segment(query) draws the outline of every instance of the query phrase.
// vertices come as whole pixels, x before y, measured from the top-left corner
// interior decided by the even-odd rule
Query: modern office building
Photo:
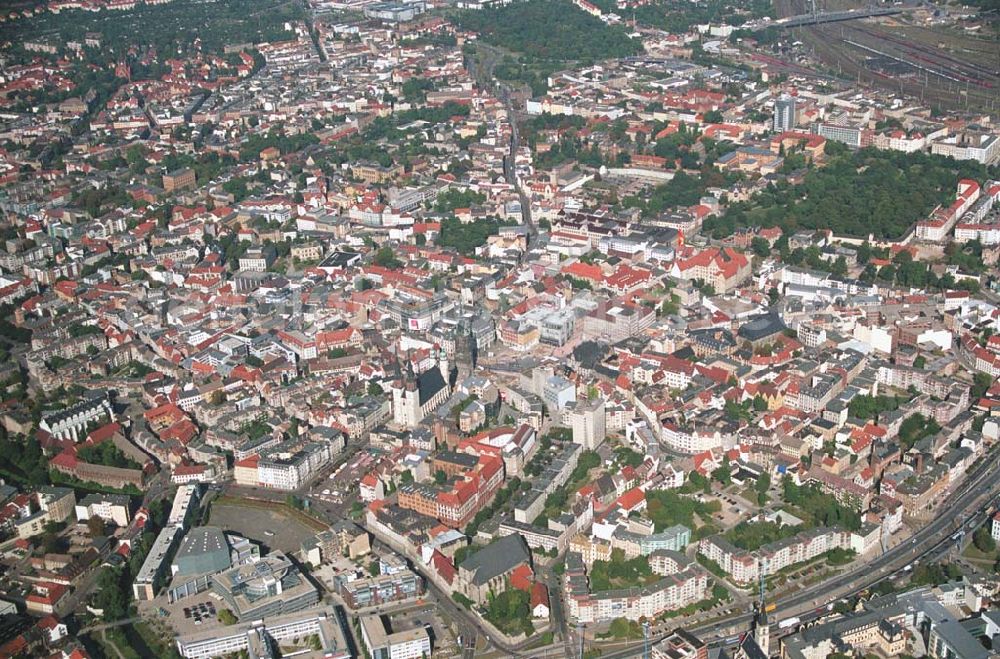
[[[339,593],[349,608],[356,609],[419,598],[425,592],[423,579],[408,569],[393,574],[385,574],[374,577],[345,581],[339,584]]]
[[[431,656],[431,646],[430,637],[424,627],[396,632],[390,632],[380,616],[361,616],[360,621],[362,639],[370,657],[374,659],[417,659]]]
[[[196,574],[215,573],[228,569],[231,565],[229,547],[224,533],[219,527],[200,527],[191,530],[182,541],[171,566],[171,573],[175,576],[187,576]]]
[[[278,646],[291,644],[298,640],[314,637],[318,639],[320,654],[325,659],[351,659],[352,655],[344,630],[334,614],[320,608],[288,615],[273,617],[241,624],[213,629],[180,637],[176,642],[179,653],[189,659],[202,659],[237,654],[245,650],[251,657],[274,656],[273,652]]]
[[[234,567],[213,577],[212,590],[223,599],[227,607],[241,620],[252,620],[291,613],[305,609],[319,602],[319,593],[316,587],[299,572],[298,568],[281,552],[274,552],[257,562]]]

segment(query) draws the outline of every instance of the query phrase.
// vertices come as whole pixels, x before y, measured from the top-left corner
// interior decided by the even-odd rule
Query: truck
[[[780,621],[778,624],[778,629],[783,630],[792,628],[796,626],[801,622],[799,617],[791,617]]]

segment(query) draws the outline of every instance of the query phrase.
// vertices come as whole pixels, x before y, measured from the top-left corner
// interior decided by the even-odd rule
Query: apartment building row
[[[717,564],[738,583],[746,584],[756,582],[762,573],[773,574],[789,566],[814,559],[833,549],[843,549],[848,550],[852,548],[851,532],[836,528],[815,528],[763,546],[753,552],[738,548],[721,536],[717,535],[702,539],[698,546],[698,553]]]
[[[679,553],[660,551],[650,556],[650,566],[663,578],[647,586],[605,591],[591,592],[582,558],[578,552],[567,553],[564,583],[568,615],[574,622],[586,624],[611,621],[617,618],[625,618],[631,620],[652,619],[667,611],[677,610],[707,599],[710,587],[708,572]]]
[[[444,487],[420,483],[415,483],[402,486],[398,491],[398,505],[402,508],[411,510],[432,517],[453,528],[463,527],[483,508],[488,505],[503,482],[504,476],[503,461],[499,458],[485,453],[477,457],[470,455],[471,461],[466,470],[454,473],[449,483]]]

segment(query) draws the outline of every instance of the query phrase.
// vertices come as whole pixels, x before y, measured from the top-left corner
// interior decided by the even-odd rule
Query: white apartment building
[[[130,500],[128,496],[116,494],[103,494],[91,493],[75,504],[75,511],[78,521],[84,522],[93,517],[97,517],[112,523],[121,528],[127,527],[131,519],[130,510]]]
[[[668,444],[672,449],[682,453],[695,454],[710,450],[731,448],[736,443],[735,438],[729,435],[724,435],[717,430],[708,429],[702,430],[694,429],[688,430],[672,424],[664,423],[661,427],[661,440]]]
[[[257,473],[258,484],[263,487],[284,490],[293,490],[304,484],[309,477],[329,462],[332,458],[329,443],[308,443],[295,450],[276,450],[261,458],[258,464]]]
[[[1000,136],[984,134],[982,135],[971,135],[959,137],[952,137],[931,144],[931,154],[949,156],[959,160],[972,160],[984,164],[990,164],[1000,157]]]
[[[582,446],[587,450],[592,450],[599,446],[606,439],[606,419],[605,404],[603,400],[599,398],[595,400],[578,400],[568,404],[564,411],[564,422],[571,427],[573,442]]]
[[[380,617],[370,615],[360,617],[360,623],[362,634],[362,639],[372,659],[418,659],[431,656],[431,644],[429,636],[424,628],[420,628],[392,633],[388,632]]]
[[[676,610],[706,599],[708,591],[708,576],[706,571],[698,566],[691,566],[686,570],[670,575],[647,587],[624,591],[617,590],[567,597],[569,614],[574,621],[585,623],[603,622],[621,618],[632,620],[653,619],[665,611]]]

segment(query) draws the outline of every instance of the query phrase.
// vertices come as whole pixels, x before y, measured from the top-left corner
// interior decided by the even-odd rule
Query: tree
[[[461,605],[467,609],[471,609],[474,604],[472,600],[463,594],[459,592],[454,592],[452,595],[452,599],[457,603]]]
[[[697,471],[691,471],[688,475],[688,481],[692,487],[698,490],[702,490],[707,493],[711,491],[711,484],[710,480]]]
[[[479,220],[465,225],[457,218],[453,216],[442,218],[439,234],[435,243],[441,247],[450,248],[464,255],[470,256],[474,255],[476,249],[486,244],[490,236],[497,234],[501,223],[490,220]]]
[[[712,471],[712,479],[717,481],[725,487],[729,486],[732,482],[731,477],[731,470],[728,464],[724,464]]]
[[[103,619],[109,623],[127,617],[129,604],[127,594],[129,590],[123,569],[107,567],[99,574],[96,585],[94,597],[92,601],[95,608],[103,610]]]
[[[996,543],[991,534],[987,526],[982,526],[973,534],[973,544],[978,550],[984,553],[993,553],[996,549]]]
[[[390,246],[387,245],[380,248],[376,253],[373,261],[375,265],[391,269],[402,267],[402,262],[398,259]]]
[[[97,538],[105,535],[105,523],[103,519],[97,515],[93,515],[88,518],[87,523],[88,532],[91,538]]]
[[[849,406],[849,411],[850,415],[864,420],[871,419],[876,419],[882,412],[895,410],[899,407],[900,399],[896,397],[884,396],[878,396],[874,397],[866,395],[858,395],[851,399]]]
[[[921,440],[937,433],[941,429],[939,425],[933,418],[929,418],[919,414],[914,414],[904,420],[900,426],[898,435],[900,443],[904,450],[908,450]]]
[[[679,312],[680,306],[680,298],[675,294],[671,293],[669,299],[665,299],[662,303],[660,309],[660,314],[665,316],[670,315],[675,315]]]
[[[720,110],[711,110],[705,113],[704,112],[703,121],[706,123],[721,123],[725,120]]]
[[[615,618],[610,625],[608,635],[617,639],[634,639],[642,637],[642,629],[640,624],[636,621],[629,620],[625,618]]]
[[[841,600],[834,605],[833,612],[841,615],[845,615],[850,613],[854,611],[854,608],[850,602]]]
[[[59,553],[62,546],[61,539],[57,533],[47,530],[41,534],[41,546],[44,553]]]
[[[831,266],[830,270],[832,275],[839,277],[846,277],[848,273],[848,266],[845,257],[842,256],[837,258]]]
[[[751,249],[756,256],[762,257],[766,257],[770,254],[771,248],[770,243],[765,239],[756,235],[751,241]]]
[[[531,621],[530,598],[527,592],[511,588],[497,595],[491,597],[486,607],[486,618],[504,632],[516,635],[522,633],[532,634],[534,630]]]
[[[647,514],[658,532],[663,530],[670,526],[681,524],[690,528],[694,528],[694,514],[703,519],[707,519],[721,510],[721,504],[717,501],[703,503],[692,497],[684,495],[675,490],[652,490],[646,493],[647,505]]]
[[[727,419],[734,421],[738,421],[746,416],[747,414],[746,410],[739,404],[731,400],[727,400],[724,406],[724,413]]]
[[[877,238],[896,238],[904,234],[915,220],[926,216],[946,198],[953,197],[956,181],[966,176],[986,175],[978,164],[957,163],[942,157],[919,153],[907,154],[880,151],[870,148],[849,151],[836,143],[827,142],[826,166],[808,170],[801,185],[782,183],[768,187],[750,202],[732,205],[724,216],[706,219],[703,230],[718,238],[741,226],[779,226],[786,231],[829,228],[839,235],[866,237],[872,234]],[[891,269],[884,274],[896,274]],[[866,264],[865,257],[858,262]]]
[[[755,487],[758,492],[765,493],[768,491],[771,485],[771,478],[768,473],[764,472],[758,478],[756,482]]]
[[[985,373],[977,372],[974,377],[974,384],[970,391],[970,397],[975,401],[982,397],[993,384],[993,377]]]
[[[834,498],[827,495],[815,484],[800,486],[795,485],[791,478],[786,476],[783,482],[783,498],[785,502],[806,513],[813,524],[819,526],[831,526],[840,525],[849,530],[858,530],[861,525],[861,517],[856,511],[841,504]]]
[[[439,469],[435,472],[434,477],[435,483],[440,486],[445,484],[447,481],[447,475],[444,471]]]
[[[759,506],[763,506],[767,504],[768,498],[768,493],[771,483],[771,479],[769,473],[763,472],[758,478],[755,484],[755,488],[757,493],[757,502]]]
[[[237,623],[238,620],[231,610],[227,608],[223,608],[218,613],[218,619],[221,624],[229,626]]]

